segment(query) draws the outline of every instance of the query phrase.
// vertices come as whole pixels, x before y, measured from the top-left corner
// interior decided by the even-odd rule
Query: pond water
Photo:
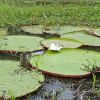
[[[66,78],[56,77],[48,75],[45,75],[46,77],[45,81],[41,87],[35,92],[27,96],[20,98],[17,99],[20,100],[29,100],[27,99],[32,100],[100,100],[100,73],[98,73],[97,76],[96,83],[95,87],[96,87],[98,94],[97,92],[94,96],[92,89],[91,91],[92,87],[93,81],[92,77],[90,77],[83,79],[72,79]],[[44,51],[40,51],[32,53],[32,55],[41,54],[43,54]],[[7,59],[15,60],[19,60],[14,57],[10,56],[7,55]],[[96,48],[91,48],[93,47],[89,48],[89,46],[87,49],[95,50],[99,52],[100,52],[100,49]],[[1,60],[2,58],[2,57],[0,58]]]
[[[74,79],[64,78],[58,77],[47,75],[45,75],[46,77],[45,81],[39,89],[33,93],[21,98],[18,98],[18,100],[29,100],[27,99],[32,100],[89,100],[89,97],[91,97],[91,99],[90,100],[100,100],[100,73],[98,73],[97,76],[96,83],[95,88],[96,86],[97,91],[99,91],[99,93],[95,95],[94,96],[91,90],[92,88],[93,81],[92,77],[90,77],[82,79]],[[3,54],[2,55],[0,58],[1,59],[3,59],[3,57],[7,59],[16,60],[17,60],[19,59],[11,55]],[[37,51],[39,52],[35,52],[31,55],[42,54],[43,54],[44,51]]]
[[[92,77],[90,77],[82,79],[74,79],[64,78],[58,77],[47,75],[46,74],[46,79],[44,83],[39,90],[34,93],[32,93],[30,97],[29,96],[30,100],[88,100],[91,95],[91,99],[89,100],[100,100],[100,92],[98,96],[97,95],[93,96],[91,90],[93,81],[92,83]],[[100,73],[97,74],[96,86],[99,91],[100,91]],[[35,55],[36,54],[41,54],[45,51],[40,51],[32,53]],[[85,92],[87,91],[90,93]]]

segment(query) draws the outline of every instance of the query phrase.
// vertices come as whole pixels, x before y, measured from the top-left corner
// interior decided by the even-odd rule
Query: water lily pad
[[[83,70],[84,69],[84,65],[87,65],[88,67],[89,62],[88,64],[88,60],[91,64],[89,67],[92,69],[93,66],[92,66],[95,62],[97,66],[100,66],[100,53],[95,51],[88,50],[78,49],[64,49],[59,52],[50,51],[46,51],[43,55],[36,55],[30,58],[30,62],[34,67],[39,69],[43,71],[44,73],[61,76],[66,77],[71,77],[75,78],[75,77],[79,78],[77,77],[82,77],[86,76],[90,74],[91,73]]]
[[[42,31],[42,26],[38,25],[34,25],[32,26],[21,26],[20,28],[25,32],[33,34],[43,34]]]
[[[26,70],[25,68],[21,67],[20,68],[20,63],[18,61],[12,60],[2,60],[4,59],[0,60],[0,97],[5,97],[7,99],[12,98],[12,96],[16,97],[20,97],[32,92],[36,91],[41,85],[41,84],[44,80],[44,77],[42,73],[41,75],[41,73],[34,70],[32,71]]]
[[[38,25],[35,25],[31,26],[21,26],[20,28],[25,32],[27,32],[33,34],[39,34],[48,33],[53,35],[54,34],[60,34],[58,35],[63,34],[69,32],[77,31],[82,30],[87,28],[83,27],[75,26],[72,25],[60,26],[59,25],[55,26],[49,26],[45,27]]]
[[[65,38],[72,39],[79,41],[82,43],[83,43],[83,45],[93,46],[100,47],[100,38],[98,37],[96,37],[87,33],[86,31],[78,31],[76,32],[68,33],[61,36],[61,38]]]
[[[59,26],[52,26],[48,27],[48,31],[47,29],[42,30],[46,33],[54,34],[58,34],[61,35],[65,33],[77,31],[87,29],[85,27],[77,26],[69,25],[61,26],[57,25]]]
[[[32,51],[42,49],[42,46],[40,45],[40,41],[44,39],[43,38],[30,36],[6,36],[6,37],[1,39],[0,42],[0,50],[4,50],[17,51],[21,52],[26,51]]]
[[[79,42],[75,40],[69,39],[65,39],[61,38],[63,39],[57,38],[49,38],[51,39],[46,39],[42,41],[41,42],[41,43],[44,47],[49,48],[52,43],[57,44],[63,48],[77,48],[83,45],[82,44],[82,43]]]
[[[99,29],[94,29],[93,32],[93,34],[100,37],[100,29],[98,28]]]

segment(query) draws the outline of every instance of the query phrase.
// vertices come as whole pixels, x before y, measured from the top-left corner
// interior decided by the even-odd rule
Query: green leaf
[[[48,29],[50,30],[45,30],[44,28],[44,31],[45,33],[58,34],[60,35],[65,33],[77,31],[86,29],[87,28],[78,26],[68,25],[64,25],[62,26],[59,25],[55,26],[49,26]]]
[[[40,41],[44,39],[43,38],[30,36],[24,36],[20,35],[22,36],[6,36],[6,37],[1,39],[0,42],[0,50],[4,50],[15,51],[21,52],[26,51],[31,51],[43,49],[42,48],[41,44],[40,46]]]
[[[100,37],[100,28],[96,29],[94,29],[93,32],[93,34]]]
[[[97,37],[90,35],[85,31],[75,31],[77,32],[67,33],[61,36],[61,38],[65,38],[72,39],[76,40],[82,43],[84,44],[82,45],[94,46],[98,46],[99,48],[100,44],[100,38],[98,37]]]
[[[34,26],[30,25],[32,26],[22,26],[19,28],[25,32],[29,33],[30,34],[43,34],[42,31],[43,30],[42,26],[38,25],[32,25]]]
[[[61,38],[63,39],[57,38],[48,38],[50,39],[46,39],[42,41],[41,42],[41,43],[44,47],[49,48],[52,43],[57,44],[63,48],[77,48],[83,45],[82,44],[82,43],[79,42],[75,40],[69,39],[65,39]]]
[[[39,72],[34,70],[32,71],[27,70],[24,68],[20,67],[20,63],[18,61],[12,60],[6,60],[2,59],[1,61],[0,59],[0,97],[4,96],[7,99],[11,98],[10,99],[17,97],[23,96],[27,94],[35,91],[40,87],[42,82],[44,81],[44,77],[43,74],[42,74]]]
[[[41,70],[45,72],[46,73],[60,76],[69,77],[82,77],[87,75],[91,73],[84,70],[81,69],[84,69],[85,66],[83,65],[88,65],[87,59],[90,63],[91,61],[91,66],[90,66],[92,70],[92,65],[94,61],[96,61],[96,65],[99,66],[100,66],[100,53],[95,51],[88,50],[78,49],[64,49],[59,52],[47,51],[42,55],[37,55],[30,58],[30,63],[35,67],[36,67]],[[36,64],[37,60],[39,60],[38,63],[39,64]]]
[[[21,26],[20,28],[25,32],[27,32],[33,34],[44,34],[42,32],[46,33],[55,34],[63,34],[68,32],[72,32],[81,30],[86,29],[85,27],[75,26],[71,25],[67,25],[59,26],[61,25],[53,26],[44,26],[34,25],[32,26]]]

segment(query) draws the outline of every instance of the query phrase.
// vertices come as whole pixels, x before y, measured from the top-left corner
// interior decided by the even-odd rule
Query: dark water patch
[[[38,92],[36,92],[35,96],[33,93],[32,96],[31,95],[30,100],[54,100],[52,99],[57,100],[73,100],[74,99],[73,90],[71,87],[72,84],[69,83],[73,83],[69,81],[69,78],[67,82],[65,81],[64,80],[64,79],[56,77],[46,75],[46,80],[44,84],[41,89],[40,88]],[[67,80],[66,78],[65,80]],[[69,84],[66,84],[67,83]]]

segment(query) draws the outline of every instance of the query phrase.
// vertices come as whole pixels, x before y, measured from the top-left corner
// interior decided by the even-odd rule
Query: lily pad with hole
[[[49,48],[51,44],[56,44],[61,47],[64,48],[77,48],[83,45],[82,44],[82,43],[75,40],[69,39],[65,39],[61,38],[63,39],[57,38],[49,38],[51,39],[46,39],[42,41],[41,40],[41,44],[46,48]]]
[[[42,70],[44,73],[53,75],[57,76],[68,77],[75,78],[84,77],[90,74],[90,72],[84,70],[85,66],[84,65],[88,66],[88,64],[90,69],[92,69],[93,66],[92,66],[95,62],[97,66],[100,66],[100,53],[98,52],[93,51],[89,50],[77,49],[64,49],[59,52],[51,51],[47,50],[49,51],[47,51],[42,55],[37,55],[33,56],[30,58],[30,62],[34,68],[36,68]],[[91,64],[92,65],[89,65],[88,60]]]
[[[2,59],[1,61],[0,59],[0,97],[4,97],[4,98],[8,99],[12,98],[12,96],[16,98],[16,97],[20,97],[26,95],[35,91],[39,88],[44,80],[44,75],[41,73],[34,70],[32,71],[26,70],[26,68],[20,67],[20,63],[18,61],[12,60],[6,60]]]
[[[87,31],[75,31],[77,32],[68,33],[61,36],[61,38],[73,39],[78,41],[82,43],[83,43],[83,45],[93,46],[98,47],[100,47],[100,38],[89,34],[88,33]]]
[[[22,36],[7,36],[1,39],[0,42],[0,50],[4,50],[7,51],[5,50],[10,51],[16,51],[20,52],[33,51],[42,49],[42,46],[40,45],[40,41],[44,39],[43,38],[30,36],[24,36],[20,35]]]

